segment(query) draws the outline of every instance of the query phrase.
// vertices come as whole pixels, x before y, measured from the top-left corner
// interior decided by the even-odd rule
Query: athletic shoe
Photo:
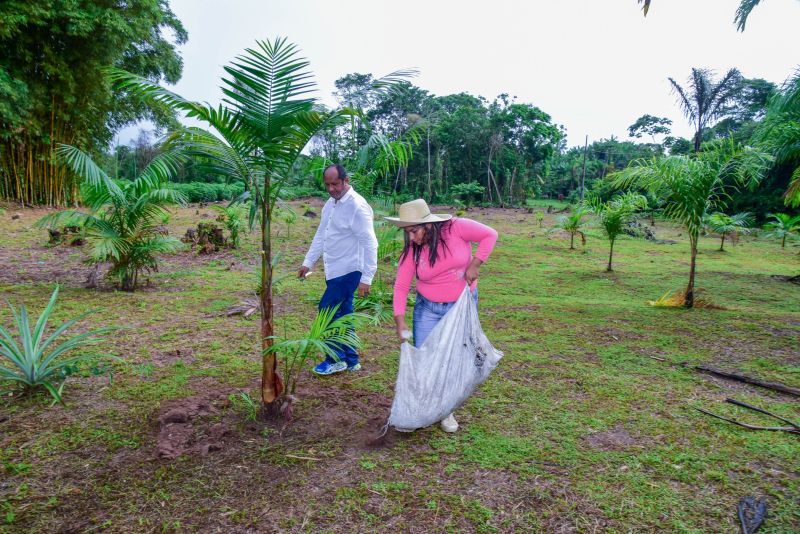
[[[456,432],[459,426],[452,413],[440,422],[441,429],[445,432],[452,433]]]
[[[361,369],[361,365],[360,363],[356,363],[356,364],[347,367],[347,371],[360,371]]]
[[[313,372],[318,375],[323,375],[321,376],[329,375],[341,372],[347,369],[347,364],[343,361],[332,363],[327,362],[329,361],[324,361],[319,364],[313,368]]]

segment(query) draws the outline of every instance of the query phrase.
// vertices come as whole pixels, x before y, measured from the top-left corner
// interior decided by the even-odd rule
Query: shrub
[[[87,312],[62,324],[47,338],[43,341],[45,328],[55,305],[59,290],[57,285],[46,307],[31,330],[28,314],[25,306],[21,305],[18,312],[9,302],[9,307],[14,318],[19,342],[15,341],[10,332],[0,325],[0,379],[17,383],[27,390],[45,388],[56,401],[63,403],[61,395],[66,378],[78,369],[80,365],[109,357],[95,354],[81,354],[68,358],[63,358],[66,354],[82,347],[95,344],[102,340],[101,335],[115,329],[111,327],[99,329],[79,334],[60,344],[54,345],[63,333],[78,321],[92,312]]]

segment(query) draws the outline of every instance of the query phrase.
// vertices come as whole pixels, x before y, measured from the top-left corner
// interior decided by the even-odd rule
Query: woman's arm
[[[478,248],[475,254],[475,258],[479,259],[482,264],[487,260],[494,248],[498,235],[497,231],[486,225],[470,219],[459,218],[454,221],[458,235],[465,241],[473,243],[478,243]]]
[[[403,317],[406,311],[408,295],[415,272],[415,267],[410,251],[399,263],[396,277],[394,285],[393,298],[393,312],[395,317],[399,316]]]

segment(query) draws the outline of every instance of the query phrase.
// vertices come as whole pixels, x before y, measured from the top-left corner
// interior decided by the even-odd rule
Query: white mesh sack
[[[504,354],[493,347],[483,332],[478,317],[477,305],[466,285],[464,290],[455,304],[436,325],[421,347],[417,348],[406,342],[401,345],[399,368],[395,389],[395,393],[388,424],[402,431],[409,431],[431,425],[445,418],[467,400],[495,367]]]

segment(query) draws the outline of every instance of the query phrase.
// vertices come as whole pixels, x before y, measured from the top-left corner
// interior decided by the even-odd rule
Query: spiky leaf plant
[[[25,304],[20,305],[19,310],[8,302],[14,320],[17,337],[12,336],[10,331],[0,324],[0,380],[14,382],[29,391],[41,388],[46,389],[56,402],[62,402],[62,392],[66,378],[80,366],[110,356],[91,353],[81,353],[67,358],[67,355],[102,341],[102,335],[114,329],[113,327],[101,328],[76,335],[65,341],[61,341],[62,335],[77,322],[94,311],[87,312],[60,325],[45,339],[45,332],[48,321],[54,309],[60,288],[56,286],[46,307],[31,328],[31,323]]]

